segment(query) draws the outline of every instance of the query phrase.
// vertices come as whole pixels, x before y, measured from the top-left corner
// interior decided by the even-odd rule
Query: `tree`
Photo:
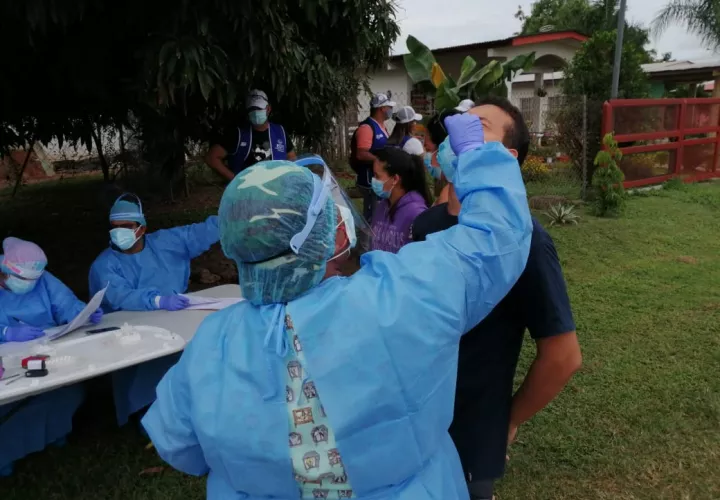
[[[140,130],[148,158],[171,174],[183,163],[187,141],[206,140],[214,128],[244,119],[244,94],[254,87],[265,89],[271,97],[275,119],[283,122],[289,132],[302,135],[309,143],[323,139],[335,114],[353,103],[365,72],[384,63],[399,32],[392,3],[385,0],[367,0],[283,2],[279,0],[209,0],[201,3],[184,0],[128,0],[120,3],[107,0],[28,0],[21,2],[1,2],[0,48],[4,69],[0,75],[0,151],[38,141],[46,143],[53,139],[93,147],[93,131],[99,127],[134,123]]]
[[[408,36],[406,44],[410,53],[404,55],[404,63],[409,76],[414,83],[423,85],[427,91],[435,93],[434,105],[437,110],[444,110],[456,107],[462,99],[468,98],[476,100],[482,96],[491,95],[507,96],[506,81],[514,76],[518,71],[531,69],[535,60],[535,53],[518,56],[503,63],[494,60],[479,68],[474,58],[467,56],[463,61],[458,81],[447,75],[436,61],[434,56],[427,46],[412,36]]]
[[[533,4],[530,15],[525,15],[520,7],[516,17],[523,22],[521,35],[535,34],[547,29],[554,31],[563,31],[568,30],[590,35],[594,34],[600,31],[609,31],[616,28],[619,9],[619,2],[615,0],[539,0]],[[644,51],[649,42],[648,31],[638,25],[627,24],[624,33],[624,43],[631,43]],[[652,62],[652,52],[647,50],[644,63]]]
[[[612,62],[614,58],[616,35],[616,31],[604,31],[597,33],[585,42],[576,53],[564,71],[563,88],[564,93],[569,96],[580,96],[585,95],[589,98],[599,100],[609,98],[612,84]],[[646,52],[633,43],[623,43],[620,77],[619,98],[637,98],[646,97],[649,90],[649,83],[646,75],[641,66],[646,60]]]
[[[652,27],[654,32],[658,35],[665,31],[671,24],[676,23],[683,25],[692,33],[700,37],[701,41],[711,49],[716,49],[720,47],[720,2],[716,0],[672,0],[657,14]]]
[[[566,105],[557,112],[555,119],[557,126],[557,140],[562,148],[571,158],[577,174],[581,177],[586,171],[586,180],[591,181],[596,165],[592,161],[600,150],[602,119],[603,114],[602,103],[610,97],[612,82],[612,62],[614,58],[616,35],[615,31],[601,31],[586,41],[564,70],[563,91],[566,96]],[[646,54],[643,49],[631,42],[623,44],[619,92],[619,97],[632,98],[646,97],[649,91],[649,83],[646,75],[640,66],[645,60]],[[638,122],[642,122],[642,117],[637,117]],[[641,108],[638,113],[645,112]]]

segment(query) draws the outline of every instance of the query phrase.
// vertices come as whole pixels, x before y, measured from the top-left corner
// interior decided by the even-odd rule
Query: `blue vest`
[[[388,135],[380,126],[376,121],[369,117],[359,124],[361,125],[366,124],[370,126],[373,132],[373,139],[370,151],[372,153],[386,146]],[[371,179],[373,175],[373,167],[371,163],[367,165],[362,165],[366,167],[358,171],[357,184],[363,186],[369,187],[371,184]]]
[[[235,152],[232,153],[228,161],[229,168],[236,174],[243,170],[252,146],[252,140],[253,128],[249,126],[242,128],[238,128],[238,141]],[[287,160],[287,143],[285,131],[282,125],[271,123],[269,125],[269,139],[271,147],[272,160]]]
[[[412,136],[408,136],[410,135],[403,137],[403,138],[398,145],[399,148],[403,148],[404,146],[408,141],[408,140],[412,138]]]

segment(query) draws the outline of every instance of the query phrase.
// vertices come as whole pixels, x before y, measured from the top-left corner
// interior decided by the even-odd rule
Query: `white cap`
[[[405,143],[402,149],[407,153],[413,155],[421,155],[425,153],[423,146],[421,142],[418,138],[412,137]]]
[[[269,105],[269,101],[266,93],[261,90],[255,89],[250,91],[247,97],[246,102],[246,108],[257,108],[264,109]]]
[[[373,96],[371,100],[370,105],[371,109],[374,109],[382,107],[390,107],[394,108],[396,106],[396,102],[390,101],[386,94],[378,93]]]
[[[414,121],[418,121],[422,120],[422,116],[416,112],[411,106],[403,106],[395,113],[393,118],[396,122],[401,124],[408,123]]]
[[[461,101],[457,107],[455,107],[455,110],[465,113],[475,106],[475,102],[469,99],[466,99]]]

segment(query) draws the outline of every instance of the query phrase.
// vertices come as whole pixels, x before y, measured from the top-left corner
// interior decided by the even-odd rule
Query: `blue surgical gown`
[[[46,445],[63,438],[72,431],[72,417],[84,398],[84,387],[80,384],[75,384],[32,397],[22,401],[0,406],[0,422],[11,412],[15,412],[8,420],[0,425],[0,471],[31,452],[42,450]],[[0,330],[6,326],[17,326],[19,321],[29,325],[44,328],[61,325],[69,322],[86,306],[73,293],[70,289],[49,272],[45,271],[32,291],[26,294],[19,295],[0,288]]]
[[[17,320],[28,325],[44,328],[60,325],[70,322],[86,306],[73,293],[70,289],[54,276],[46,271],[42,275],[33,290],[26,294],[14,294],[0,287],[0,330],[6,326],[16,326],[20,324]]]
[[[190,262],[219,241],[218,216],[211,216],[204,222],[154,232],[146,235],[144,249],[136,254],[125,254],[110,248],[103,251],[91,266],[88,284],[92,295],[109,284],[103,302],[103,309],[107,312],[122,310],[132,310],[143,311],[156,310],[155,297],[186,292],[190,275]],[[114,372],[112,378],[117,421],[120,426],[127,423],[129,416],[152,403],[155,397],[155,388],[168,369],[177,361],[178,355],[172,355]]]
[[[158,384],[157,399],[142,421],[161,457],[178,470],[195,475],[209,474],[206,494],[209,499],[300,499],[290,460],[283,357],[282,333],[272,326],[285,312],[291,317],[319,397],[322,402],[356,498],[367,500],[460,500],[469,498],[459,459],[448,433],[453,412],[458,346],[461,335],[481,321],[506,294],[523,271],[528,256],[532,226],[526,196],[517,161],[497,142],[460,155],[455,187],[462,204],[458,226],[406,246],[396,254],[373,252],[363,256],[361,269],[350,278],[330,278],[286,305],[254,306],[246,301],[206,317],[179,361]]]
[[[190,274],[190,261],[208,250],[211,246],[219,241],[218,216],[211,216],[205,222],[158,231],[146,235],[144,249],[136,254],[125,254],[111,248],[104,250],[96,259],[90,268],[89,283],[90,294],[94,294],[109,284],[103,303],[103,311],[132,310],[143,311],[156,310],[155,297],[183,293],[187,290]]]

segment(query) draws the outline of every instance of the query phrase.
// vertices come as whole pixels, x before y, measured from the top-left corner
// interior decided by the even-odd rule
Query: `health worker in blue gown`
[[[3,253],[0,257],[0,357],[3,345],[32,341],[44,336],[43,329],[65,324],[73,320],[85,307],[69,288],[46,270],[47,256],[37,244],[9,236],[3,242]],[[62,440],[72,429],[72,417],[84,398],[83,385],[76,384],[58,389],[14,403],[7,404],[0,407],[0,475],[11,474],[13,462],[33,452],[41,450],[48,444]],[[89,317],[94,325],[102,319],[102,310],[98,310]]]
[[[361,267],[351,278],[328,276],[329,264],[346,257],[356,238],[348,208],[328,193],[334,186],[328,169],[322,179],[299,165],[284,161],[263,162],[242,172],[228,185],[219,207],[222,250],[237,263],[244,301],[206,317],[178,362],[158,384],[157,399],[142,421],[161,457],[178,470],[195,475],[207,475],[207,498],[214,500],[344,498],[371,500],[467,500],[468,492],[458,456],[447,430],[452,419],[459,342],[462,334],[477,324],[506,294],[526,266],[532,227],[526,196],[517,160],[499,143],[484,143],[482,126],[476,115],[457,115],[445,121],[459,162],[454,184],[462,204],[458,226],[402,248],[398,253],[372,252],[361,256]]]
[[[209,216],[205,222],[147,233],[147,223],[140,198],[131,194],[123,194],[114,203],[110,212],[110,246],[101,253],[92,264],[89,277],[89,288],[92,295],[107,286],[102,306],[106,312],[121,311],[183,310],[190,302],[182,294],[187,291],[189,281],[191,260],[199,256],[219,241],[218,216]],[[154,400],[155,386],[170,366],[176,362],[178,356],[169,356],[113,373],[113,382],[118,422],[122,425],[127,422],[129,416],[150,404]]]

